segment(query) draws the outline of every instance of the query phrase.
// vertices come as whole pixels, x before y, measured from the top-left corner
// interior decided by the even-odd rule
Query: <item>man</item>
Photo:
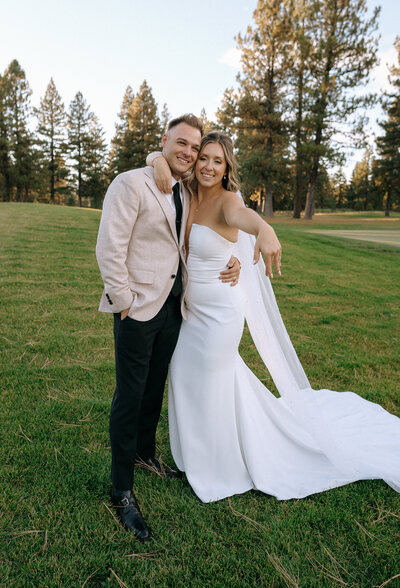
[[[189,209],[189,194],[179,180],[194,164],[199,151],[202,134],[202,124],[193,114],[187,114],[171,121],[162,139],[163,155],[171,169],[174,185],[172,194],[166,195],[157,188],[151,166],[119,174],[111,184],[105,197],[96,250],[96,254],[104,285],[99,311],[114,313],[114,329],[116,376],[116,387],[110,411],[110,432],[112,459],[111,477],[113,486],[111,498],[123,526],[143,542],[150,538],[150,532],[143,518],[133,493],[134,464],[139,463],[165,477],[181,477],[180,473],[173,470],[155,458],[155,437],[169,364],[178,336],[182,317],[185,313],[183,298],[187,275],[185,261],[184,232]],[[220,275],[224,281],[236,282],[240,272],[238,261],[232,258],[226,271]]]

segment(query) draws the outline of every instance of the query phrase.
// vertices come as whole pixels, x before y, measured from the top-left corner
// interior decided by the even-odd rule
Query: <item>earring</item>
[[[223,178],[225,181],[227,179],[227,175],[224,175]]]

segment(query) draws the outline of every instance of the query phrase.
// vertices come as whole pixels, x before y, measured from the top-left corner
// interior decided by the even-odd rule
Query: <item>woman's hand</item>
[[[258,263],[261,252],[264,259],[266,270],[265,275],[273,279],[272,264],[274,264],[278,275],[281,276],[281,262],[282,248],[274,230],[270,225],[265,224],[264,222],[257,236],[254,251],[254,264]]]
[[[154,178],[157,186],[161,192],[168,194],[172,193],[172,176],[170,168],[167,162],[161,154],[160,156],[155,159],[153,163],[154,171]]]

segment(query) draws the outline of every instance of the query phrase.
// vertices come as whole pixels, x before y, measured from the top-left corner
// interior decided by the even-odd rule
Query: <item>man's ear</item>
[[[163,148],[165,147],[167,140],[168,136],[167,133],[164,133],[162,137],[161,144]]]

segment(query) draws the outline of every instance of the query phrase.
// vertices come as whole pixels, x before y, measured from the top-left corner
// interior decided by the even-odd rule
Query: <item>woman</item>
[[[269,281],[263,274],[263,267],[253,265],[253,247],[256,262],[265,238],[272,229],[253,211],[246,209],[233,191],[238,188],[232,143],[228,137],[219,133],[210,133],[203,138],[197,163],[187,182],[192,198],[186,233],[188,257],[187,261],[189,280],[186,297],[188,317],[183,323],[171,364],[169,384],[169,417],[172,454],[179,469],[184,471],[194,491],[203,502],[215,501],[254,488],[281,499],[300,498],[360,479],[382,478],[396,490],[400,492],[400,420],[380,407],[350,392],[340,393],[324,390],[312,390],[288,337],[280,316]],[[272,395],[245,365],[238,353],[245,316],[255,344],[281,395],[279,399]],[[243,268],[239,287],[231,288],[218,280],[219,272],[234,251],[242,261]],[[163,184],[169,172],[163,157],[154,160],[156,178]],[[258,237],[255,242],[246,233]]]

